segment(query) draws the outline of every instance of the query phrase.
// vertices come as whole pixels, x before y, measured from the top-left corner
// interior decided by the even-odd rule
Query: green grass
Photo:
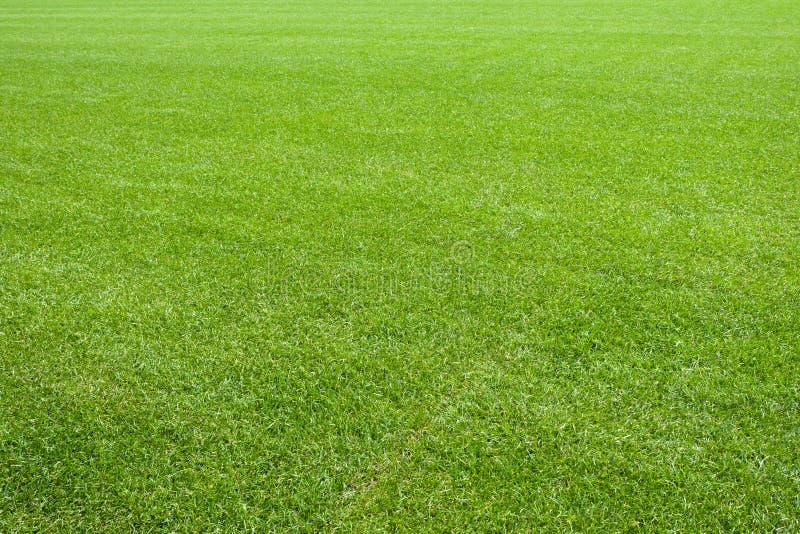
[[[507,531],[566,530],[797,531],[800,526],[800,4],[796,0],[455,1],[162,2],[0,0],[0,531],[228,531]]]

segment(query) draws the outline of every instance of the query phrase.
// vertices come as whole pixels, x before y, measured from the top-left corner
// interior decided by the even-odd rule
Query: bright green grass
[[[506,530],[800,530],[800,2],[783,1],[477,1],[141,2],[0,0],[0,531],[35,530]]]

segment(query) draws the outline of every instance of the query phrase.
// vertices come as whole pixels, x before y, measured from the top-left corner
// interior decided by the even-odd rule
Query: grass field
[[[0,531],[225,531],[551,531],[798,531],[800,522],[800,3],[794,0],[364,1],[0,1]]]

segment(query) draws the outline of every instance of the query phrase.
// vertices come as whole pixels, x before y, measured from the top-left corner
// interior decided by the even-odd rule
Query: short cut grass
[[[800,3],[794,0],[377,1],[0,0],[0,527],[1,531],[539,531],[797,531],[800,526]]]

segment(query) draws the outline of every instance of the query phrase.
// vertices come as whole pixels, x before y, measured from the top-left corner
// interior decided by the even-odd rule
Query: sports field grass
[[[800,524],[800,3],[794,0],[530,1],[47,1],[0,0],[0,531],[223,531],[515,531],[557,530],[798,531]]]

